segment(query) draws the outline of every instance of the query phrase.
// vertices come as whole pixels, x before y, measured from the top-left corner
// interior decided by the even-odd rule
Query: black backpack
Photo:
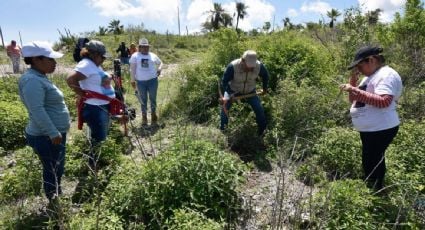
[[[75,62],[79,62],[81,59],[80,53],[82,48],[85,47],[85,44],[90,41],[89,40],[88,38],[78,38],[77,42],[75,46],[73,54],[73,58]]]

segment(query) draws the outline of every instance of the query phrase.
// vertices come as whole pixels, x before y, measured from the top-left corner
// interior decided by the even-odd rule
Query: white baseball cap
[[[23,57],[33,57],[42,56],[52,58],[61,58],[64,54],[57,52],[53,50],[51,44],[47,42],[43,41],[34,41],[23,45],[23,46],[21,50]]]

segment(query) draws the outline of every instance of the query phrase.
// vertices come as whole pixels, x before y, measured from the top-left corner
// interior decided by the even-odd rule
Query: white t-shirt
[[[129,61],[131,66],[132,65],[136,64],[135,80],[142,81],[144,81],[152,79],[157,77],[157,69],[158,67],[162,62],[157,55],[151,52],[147,53],[146,55],[139,52],[135,52],[131,57]]]
[[[87,58],[83,58],[77,65],[74,70],[82,74],[87,77],[86,79],[79,81],[79,86],[80,84],[81,89],[93,91],[107,96],[111,98],[115,98],[115,93],[114,89],[111,84],[112,80],[111,76],[103,70],[100,66],[96,66],[94,62]],[[109,104],[109,101],[94,98],[90,98],[85,101],[85,103],[93,105],[102,105]]]
[[[394,96],[390,106],[384,108],[380,108],[370,105],[354,101],[350,109],[350,112],[354,128],[361,132],[370,132],[384,130],[395,127],[400,124],[398,114],[396,111],[397,102],[401,95],[402,91],[402,83],[399,74],[393,69],[387,66],[384,66],[368,77],[363,78],[359,85],[360,88],[374,94],[383,95],[385,94]]]

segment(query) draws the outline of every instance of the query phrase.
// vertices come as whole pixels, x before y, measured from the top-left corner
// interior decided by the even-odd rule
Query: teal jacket
[[[64,100],[64,96],[61,90],[60,90],[44,75],[33,69],[30,69],[22,75],[19,81],[19,94],[22,101],[27,109],[29,116],[29,122],[26,127],[25,131],[29,134],[35,136],[48,136],[52,138],[60,135],[60,133],[66,133],[70,127],[70,117],[69,112]]]

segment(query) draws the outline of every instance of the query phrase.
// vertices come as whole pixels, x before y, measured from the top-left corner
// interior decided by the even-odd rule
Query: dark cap
[[[353,68],[363,60],[370,56],[380,54],[383,50],[382,48],[375,46],[365,46],[357,50],[355,57],[352,63],[348,66],[348,70],[350,70]]]
[[[110,56],[106,53],[106,49],[104,45],[101,41],[94,40],[90,40],[92,41],[87,42],[85,46],[87,50],[91,51],[92,52],[96,52],[103,56],[103,57],[107,57]]]

